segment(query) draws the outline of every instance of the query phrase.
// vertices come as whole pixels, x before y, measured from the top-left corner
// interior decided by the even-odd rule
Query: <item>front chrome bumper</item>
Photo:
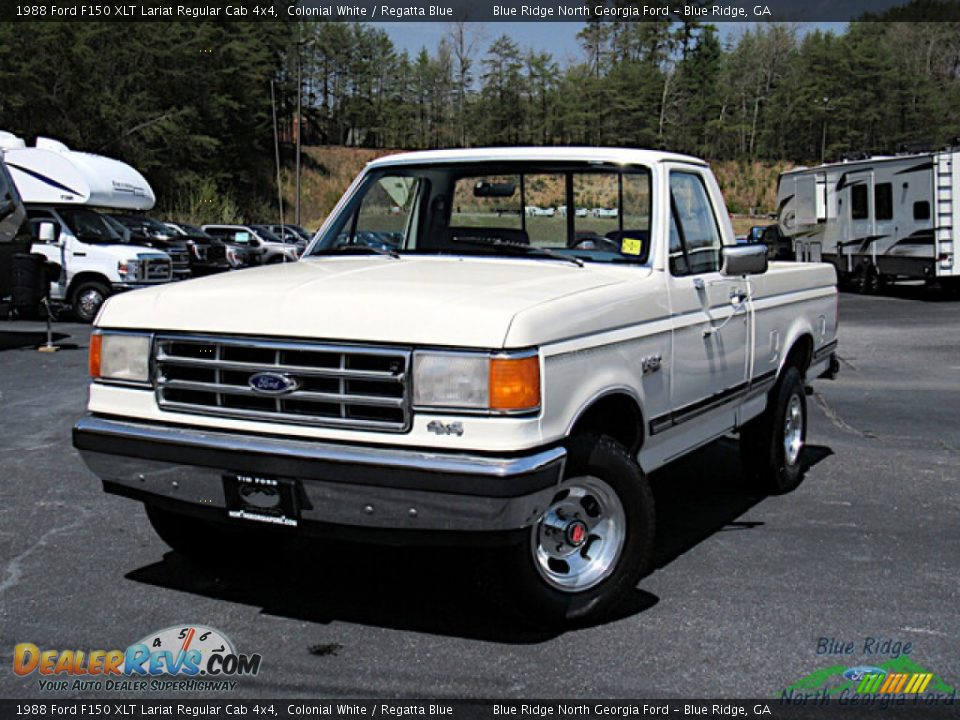
[[[229,472],[298,479],[307,498],[300,515],[304,524],[312,522],[382,529],[460,531],[509,531],[533,525],[551,500],[562,475],[566,452],[562,447],[542,449],[529,454],[496,457],[368,446],[358,446],[268,437],[258,437],[186,427],[133,422],[89,415],[76,423],[72,438],[88,467],[103,480],[105,490],[149,502],[183,503],[227,516],[222,477]]]

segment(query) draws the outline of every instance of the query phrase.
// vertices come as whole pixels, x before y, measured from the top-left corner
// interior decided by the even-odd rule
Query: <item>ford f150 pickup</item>
[[[656,511],[646,474],[722,436],[739,432],[744,476],[757,490],[781,494],[800,484],[807,421],[805,383],[836,372],[837,296],[832,265],[769,262],[763,245],[737,245],[718,185],[705,161],[654,151],[594,148],[498,149],[417,152],[376,159],[355,179],[299,262],[150,289],[106,301],[91,339],[89,413],[74,426],[74,443],[107,491],[141,500],[159,536],[180,553],[217,557],[245,540],[277,545],[295,533],[325,533],[398,543],[502,542],[503,575],[520,588],[517,598],[539,618],[562,622],[594,620],[610,610],[652,565]],[[528,206],[611,207],[611,214],[532,216],[523,210]]]

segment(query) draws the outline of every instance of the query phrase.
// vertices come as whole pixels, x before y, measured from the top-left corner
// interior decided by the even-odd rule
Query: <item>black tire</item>
[[[110,288],[104,283],[97,281],[87,281],[80,283],[72,292],[72,307],[75,318],[84,323],[92,323],[100,309],[111,293]]]
[[[206,565],[240,565],[253,560],[276,558],[278,550],[283,549],[292,539],[290,534],[282,529],[247,525],[240,521],[235,524],[211,522],[194,517],[173,512],[149,503],[145,505],[148,519],[159,537],[173,550],[199,564]]]
[[[855,272],[853,281],[856,292],[863,295],[874,295],[878,293],[880,289],[880,276],[873,264],[869,263],[864,263],[859,266]]]
[[[803,478],[802,451],[806,436],[807,414],[805,391],[803,378],[798,368],[791,366],[786,368],[769,396],[767,409],[741,429],[740,438],[741,458],[745,482],[750,489],[761,493],[775,495],[790,492],[800,484]],[[796,423],[795,409],[799,411],[800,424],[799,433],[799,445],[795,451],[787,452],[786,428],[789,421],[794,428]]]
[[[639,466],[622,446],[606,436],[586,435],[574,438],[569,442],[564,480],[550,507],[529,531],[524,542],[508,550],[507,579],[513,601],[536,623],[548,626],[558,626],[591,623],[602,619],[634,589],[643,574],[653,565],[655,522],[654,499],[647,480]],[[551,543],[568,538],[571,533],[549,529],[545,522],[550,510],[578,495],[569,489],[587,481],[601,485],[614,494],[623,511],[623,530],[622,543],[606,571],[599,574],[584,590],[563,589],[546,578],[546,571],[537,554],[545,532],[556,533]],[[588,552],[601,559],[617,544],[612,541],[604,548],[604,540],[594,535],[601,527],[604,516],[597,506],[589,505],[597,499],[585,494],[577,504],[583,507],[586,518],[593,510],[599,514],[590,519],[597,523],[593,528],[581,531],[581,549],[570,554],[572,559],[587,559],[586,566],[591,564]],[[567,530],[580,519],[567,514],[571,522]]]

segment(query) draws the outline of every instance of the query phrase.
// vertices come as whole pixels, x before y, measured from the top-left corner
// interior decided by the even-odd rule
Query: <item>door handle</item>
[[[749,296],[747,292],[744,288],[731,288],[729,296],[730,302],[733,309],[732,313],[719,325],[712,325],[703,331],[703,337],[705,338],[718,333],[729,324],[732,319],[737,315]]]

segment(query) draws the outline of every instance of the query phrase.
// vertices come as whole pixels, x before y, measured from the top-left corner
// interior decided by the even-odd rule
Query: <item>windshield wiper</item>
[[[584,267],[584,262],[579,258],[563,254],[546,248],[506,241],[499,237],[485,236],[453,236],[451,242],[477,246],[500,248],[519,251],[526,255],[536,255],[569,262],[580,267]]]
[[[393,258],[400,259],[401,255],[397,252],[393,250],[389,250],[367,245],[342,245],[326,249],[320,252],[311,253],[312,256],[330,254],[375,254],[388,256]]]

